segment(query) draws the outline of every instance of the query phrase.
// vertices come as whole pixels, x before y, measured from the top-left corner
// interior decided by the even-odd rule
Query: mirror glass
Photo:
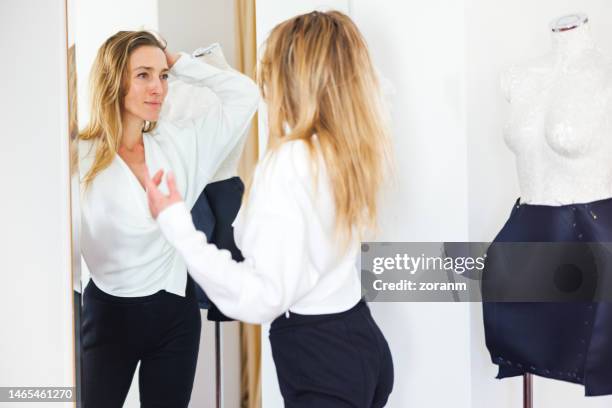
[[[146,210],[146,197],[132,159],[142,153],[149,164],[147,137],[133,143],[122,143],[117,154],[111,154],[111,162],[95,175],[113,188],[104,190],[85,181],[97,154],[95,141],[82,137],[97,123],[104,129],[114,129],[108,107],[117,97],[95,97],[92,86],[112,88],[114,72],[104,72],[97,84],[92,84],[98,51],[109,38],[121,31],[148,31],[171,53],[185,53],[180,58],[191,57],[225,71],[240,71],[252,77],[255,57],[254,1],[203,0],[160,0],[108,1],[78,0],[69,6],[71,102],[70,111],[74,174],[72,193],[74,271],[77,380],[78,406],[114,406],[139,407],[142,402],[183,397],[190,401],[189,406],[217,406],[236,407],[249,398],[249,392],[241,383],[258,384],[258,380],[245,378],[241,367],[252,365],[248,361],[259,357],[259,328],[225,320],[188,278],[186,286],[174,285],[165,270],[176,268],[176,263],[148,261],[147,254],[168,251],[163,245],[157,247],[139,213]],[[180,130],[203,117],[220,98],[207,84],[191,83],[160,69],[169,61],[160,47],[145,46],[134,49],[127,59],[127,67],[119,89],[122,129],[126,129],[125,112],[129,107],[129,96],[138,95],[138,81],[151,80],[159,73],[160,92],[144,93],[146,109],[159,110],[159,124],[163,119]],[[233,148],[227,152],[206,186],[193,207],[194,222],[204,230],[215,225],[217,235],[221,226],[231,233],[232,214],[218,214],[219,206],[238,209],[243,185],[239,176],[247,179],[257,157],[257,134],[255,125],[247,129]],[[143,75],[135,70],[136,53],[143,50],[138,56]],[[199,316],[189,312],[197,301]],[[143,280],[141,270],[152,272]],[[156,121],[144,121],[144,129]],[[116,252],[109,258],[108,251]]]

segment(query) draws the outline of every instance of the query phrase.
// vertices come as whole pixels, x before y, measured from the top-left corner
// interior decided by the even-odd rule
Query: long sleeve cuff
[[[171,68],[170,73],[177,78],[185,82],[201,86],[201,84],[214,89],[218,81],[222,83],[225,78],[231,78],[242,77],[242,75],[237,72],[223,70],[201,60],[199,60],[184,52],[179,52],[180,56]],[[215,76],[221,74],[221,78],[217,79],[213,79]]]

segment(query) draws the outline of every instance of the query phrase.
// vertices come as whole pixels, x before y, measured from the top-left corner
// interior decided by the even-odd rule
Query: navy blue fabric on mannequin
[[[215,244],[218,248],[230,251],[234,260],[239,261],[244,260],[240,251],[235,244],[232,224],[240,208],[245,186],[239,177],[233,177],[228,179],[215,182],[208,184],[196,202],[191,212],[195,227],[206,234],[209,243]],[[196,284],[196,290],[200,307],[208,310],[208,320],[215,321],[227,321],[234,320],[224,315],[208,298],[200,286]]]
[[[590,396],[612,394],[612,302],[577,301],[573,302],[483,302],[483,308],[486,344],[491,354],[492,361],[499,366],[498,378],[512,377],[528,372],[541,376],[585,385],[585,395]],[[591,252],[597,274],[597,291],[609,290],[611,285],[612,257],[609,250],[612,239],[612,198],[583,204],[555,206],[520,204],[518,200],[513,208],[509,219],[497,236],[491,248],[495,248],[495,243],[514,242],[550,242],[565,243],[578,242],[589,243],[582,246]],[[490,250],[483,275],[483,297],[490,282],[510,281],[525,271],[516,257],[509,256],[509,251],[499,244],[496,249]],[[532,252],[522,254],[534,259],[545,255]],[[534,281],[545,278],[534,274]],[[531,269],[527,273],[545,272]],[[556,259],[545,259],[549,264]],[[590,277],[585,274],[588,285]]]

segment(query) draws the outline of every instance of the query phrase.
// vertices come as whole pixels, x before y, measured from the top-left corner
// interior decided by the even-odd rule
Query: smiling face
[[[127,69],[125,95],[123,102],[123,110],[122,115],[132,119],[153,122],[158,120],[162,105],[167,93],[168,87],[167,83],[168,73],[168,67],[166,57],[164,53],[160,48],[153,46],[142,46],[135,49],[129,57]]]

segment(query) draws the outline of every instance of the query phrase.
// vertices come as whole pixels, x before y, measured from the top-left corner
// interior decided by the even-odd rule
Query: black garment
[[[239,262],[245,260],[235,243],[232,224],[240,208],[245,186],[239,177],[232,178],[208,184],[196,202],[192,210],[192,217],[195,227],[206,234],[209,243],[215,244],[218,248],[229,250],[233,259]],[[200,307],[208,310],[208,321],[229,321],[234,320],[224,315],[210,300],[200,286],[196,282],[196,290]]]
[[[279,316],[271,325],[269,336],[280,388],[286,408],[301,408],[384,407],[393,388],[393,362],[387,342],[371,315],[368,306],[363,300],[346,312],[323,315],[303,315],[291,313],[289,317]]]
[[[201,324],[200,310],[196,300],[193,280],[189,276],[186,291],[186,298],[162,290],[152,295],[141,297],[116,297],[102,291],[91,280],[83,292],[82,339],[83,363],[83,406],[87,408],[118,408],[122,407],[130,387],[137,364],[140,360],[139,379],[141,407],[159,407],[176,408],[188,406],[193,385],[200,340]]]
[[[213,229],[214,229],[216,220],[208,201],[206,195],[203,191],[198,198],[191,211],[192,218],[195,228],[205,234],[209,243],[210,243]],[[195,289],[199,307],[202,309],[209,309],[211,306],[211,302],[202,289],[199,284],[195,283]]]
[[[567,265],[579,267],[568,281],[588,295],[576,301],[571,299],[572,291],[559,290],[560,296],[568,296],[569,301],[557,302],[483,302],[485,338],[493,363],[499,365],[499,378],[521,375],[527,372],[546,377],[584,385],[586,396],[612,394],[612,302],[595,302],[598,291],[610,290],[612,278],[612,259],[609,248],[612,241],[612,198],[584,204],[554,206],[521,204],[517,201],[508,220],[489,249],[483,277],[483,298],[492,287],[502,288],[531,275],[533,284],[544,287],[548,280],[551,286],[561,287],[568,282],[555,280],[567,271]],[[557,251],[556,255],[541,252],[541,246],[529,243],[518,258],[512,252],[508,243],[525,242],[532,243],[555,242],[553,252]],[[567,254],[562,248],[579,247],[579,252]]]

